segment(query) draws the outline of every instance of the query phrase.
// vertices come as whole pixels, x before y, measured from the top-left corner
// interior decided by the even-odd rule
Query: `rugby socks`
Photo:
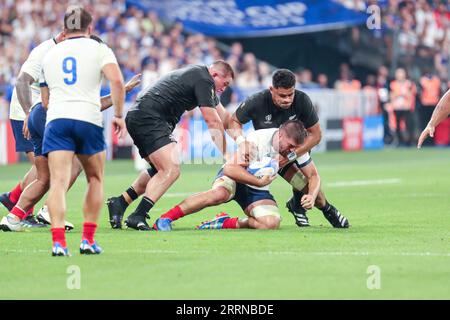
[[[304,193],[300,191],[293,189],[293,198],[292,209],[295,213],[296,212],[304,211],[304,209],[301,205],[301,198],[303,197]]]
[[[22,191],[21,187],[20,182],[14,189],[10,191],[9,198],[12,203],[16,204],[18,201],[22,192]]]
[[[63,228],[51,228],[52,235],[53,245],[55,245],[55,243],[59,243],[63,248],[66,248],[67,246],[65,236],[65,229]]]
[[[137,199],[138,198],[138,194],[136,192],[133,187],[129,187],[124,193],[118,197],[119,201],[120,204],[123,210],[124,211],[125,211],[129,204],[126,200],[124,196],[125,192],[127,194],[129,198],[133,201]]]
[[[143,216],[145,217],[154,205],[154,202],[150,199],[148,197],[144,196],[135,211],[135,213],[136,215]]]
[[[326,203],[324,207],[322,208],[319,209],[324,213],[327,213],[332,207],[328,202],[327,200]]]
[[[21,220],[23,220],[27,215],[27,213],[19,207],[17,206],[15,206],[11,211],[10,213],[14,215],[20,219]]]
[[[82,240],[87,240],[90,245],[93,245],[94,243],[94,236],[96,231],[97,225],[96,223],[88,222],[84,222],[83,225],[83,229]]]
[[[161,216],[160,218],[168,218],[172,220],[173,221],[177,220],[185,215],[181,209],[180,206],[176,206]]]
[[[234,218],[229,218],[223,221],[222,229],[237,229],[238,216]]]

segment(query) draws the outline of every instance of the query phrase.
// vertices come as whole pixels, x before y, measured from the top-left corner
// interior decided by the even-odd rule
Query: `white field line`
[[[337,252],[330,251],[306,252],[296,251],[263,251],[261,252],[255,252],[252,254],[261,255],[283,255],[306,256],[381,256],[412,257],[450,257],[450,252],[447,253],[443,252],[394,252],[390,253],[376,252],[361,252],[357,251],[351,252],[352,251],[345,252],[335,251]],[[177,255],[189,253],[206,255],[209,254],[215,254],[219,253],[222,254],[224,253],[219,251],[195,250],[186,251],[149,249],[151,250],[112,250],[107,252],[111,254],[163,254],[173,254]],[[23,249],[0,249],[0,254],[33,254],[48,253],[50,250],[37,249],[29,250],[21,248]]]
[[[342,181],[327,183],[326,186],[329,187],[343,187],[362,186],[375,185],[396,184],[401,183],[401,179],[395,178],[390,179],[367,180],[365,180]],[[198,192],[199,191],[194,191],[190,192],[178,192],[167,193],[163,196],[165,197],[181,197],[191,195]]]
[[[171,198],[178,197],[185,197],[191,195],[195,193],[198,193],[198,191],[193,191],[191,192],[174,192],[170,193],[170,192],[163,195],[163,197]]]
[[[326,184],[327,187],[343,187],[362,186],[377,185],[396,184],[401,183],[401,179],[395,178],[391,178],[393,179],[389,179],[367,180],[361,180],[345,181],[341,181],[329,183]]]

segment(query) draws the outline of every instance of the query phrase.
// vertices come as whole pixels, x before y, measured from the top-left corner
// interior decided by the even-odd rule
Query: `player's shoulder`
[[[309,97],[307,93],[299,89],[295,89],[295,97],[301,99],[309,99]]]
[[[56,46],[56,42],[53,38],[45,41],[44,41],[32,49],[29,55],[29,59],[38,58],[42,55],[44,55],[51,49],[55,46]]]
[[[198,80],[205,80],[214,83],[214,82],[208,71],[208,69],[206,65],[196,64],[190,64],[192,65],[188,65],[180,71],[186,76],[194,79],[194,78]]]
[[[295,93],[294,104],[296,107],[304,108],[306,103],[307,105],[311,104],[311,100],[308,94],[301,90],[297,89],[295,89]]]
[[[270,91],[269,89],[265,89],[254,93],[248,97],[247,97],[246,101],[249,102],[263,102],[269,95],[270,97]]]
[[[249,107],[259,107],[264,104],[267,100],[270,94],[270,90],[266,89],[265,90],[259,91],[249,96],[238,106],[242,108],[246,106]]]

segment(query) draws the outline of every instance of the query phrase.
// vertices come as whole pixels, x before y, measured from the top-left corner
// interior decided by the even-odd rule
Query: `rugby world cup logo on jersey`
[[[270,114],[268,115],[266,115],[264,123],[267,124],[271,124],[272,122],[272,115]]]

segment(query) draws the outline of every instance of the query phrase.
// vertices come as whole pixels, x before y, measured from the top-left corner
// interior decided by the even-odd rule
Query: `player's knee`
[[[210,200],[211,198],[211,205],[216,205],[221,204],[225,202],[229,199],[230,194],[229,191],[224,188],[220,187],[212,190]]]
[[[274,230],[279,228],[280,224],[280,218],[276,216],[267,216],[264,223],[266,229],[269,229]]]
[[[257,220],[259,225],[259,229],[278,229],[280,224],[281,218],[278,207],[274,205],[260,205],[253,208],[251,212],[251,216],[252,216]]]
[[[166,175],[169,180],[174,181],[178,179],[180,175],[180,167],[177,165],[172,165],[171,167],[166,170],[165,171]]]

